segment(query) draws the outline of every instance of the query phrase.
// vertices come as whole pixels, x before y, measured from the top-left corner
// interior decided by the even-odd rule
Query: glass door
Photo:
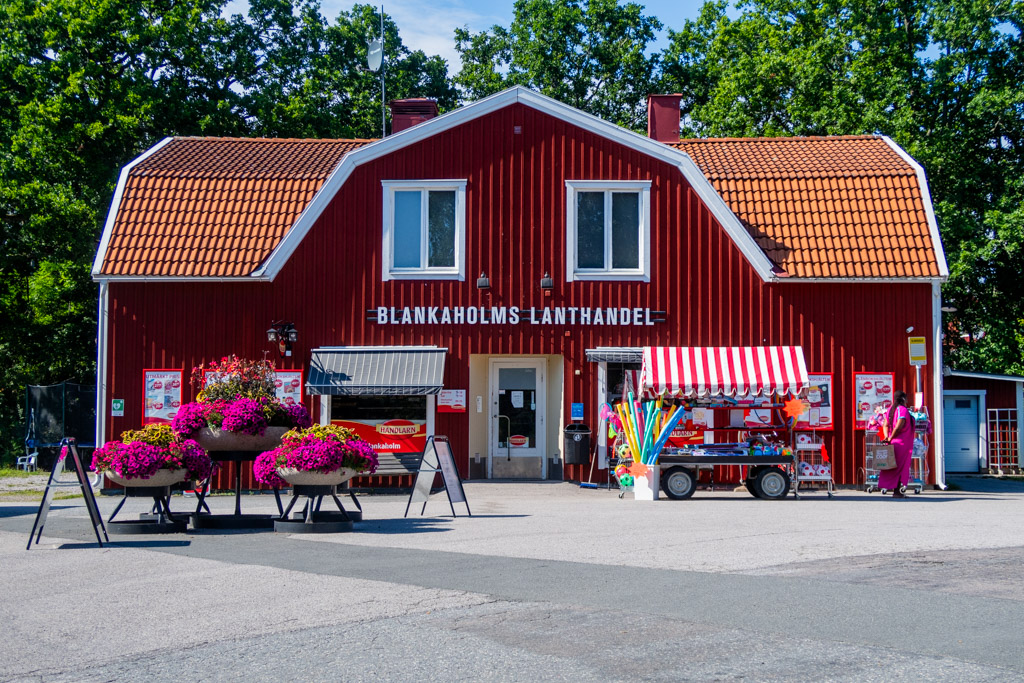
[[[491,412],[490,445],[488,471],[491,478],[545,478],[547,465],[544,444],[544,376],[545,360],[492,360],[490,374]]]

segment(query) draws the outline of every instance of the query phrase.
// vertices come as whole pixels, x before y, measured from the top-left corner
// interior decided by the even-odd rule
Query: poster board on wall
[[[878,408],[886,410],[892,405],[894,390],[894,373],[862,372],[853,372],[854,386],[855,429],[867,429],[867,424],[875,414]]]
[[[181,405],[183,380],[183,370],[177,369],[144,369],[143,406],[143,424],[170,424]]]
[[[276,370],[275,389],[276,396],[284,405],[288,406],[302,403],[304,386],[303,381],[303,372],[300,368],[299,370]]]
[[[834,398],[832,373],[808,373],[809,385],[808,393],[805,402],[805,410],[796,420],[795,429],[832,430],[834,425],[833,412]]]

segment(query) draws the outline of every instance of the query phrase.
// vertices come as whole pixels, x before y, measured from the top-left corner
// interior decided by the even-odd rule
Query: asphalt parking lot
[[[617,492],[556,483],[466,482],[471,515],[452,518],[444,493],[434,494],[423,515],[404,516],[405,496],[360,496],[365,518],[349,533],[312,536],[259,532],[194,531],[166,536],[112,536],[110,546],[96,547],[81,499],[55,502],[40,545],[25,551],[36,504],[0,503],[0,558],[9,592],[0,610],[6,634],[1,680],[219,680],[304,679],[389,680],[649,680],[1019,680],[1024,673],[1024,603],[1020,590],[1024,551],[1024,484],[975,479],[957,482],[965,491],[927,491],[902,501],[844,489],[833,499],[810,493],[800,500],[762,501],[731,491],[699,491],[692,500],[644,502],[618,498]],[[272,512],[273,496],[245,496],[243,510]],[[119,517],[146,511],[145,500],[130,500]],[[215,511],[231,511],[233,500],[212,498]],[[195,499],[173,498],[175,511],[194,507]],[[118,499],[102,497],[100,506],[108,516]]]

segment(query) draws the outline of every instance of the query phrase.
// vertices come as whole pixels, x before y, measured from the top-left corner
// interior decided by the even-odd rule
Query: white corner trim
[[[931,299],[932,303],[932,333],[933,343],[932,356],[935,360],[932,364],[932,397],[933,407],[931,413],[933,428],[935,475],[936,485],[942,490],[946,490],[945,471],[944,405],[944,382],[943,369],[944,365],[942,335],[941,287],[938,281],[932,283]]]
[[[108,408],[107,365],[109,330],[109,283],[100,280],[100,288],[98,300],[97,339],[97,385],[96,412],[97,426],[95,443],[98,447],[105,443],[106,438]]]
[[[287,233],[252,277],[273,280],[283,267],[337,193],[357,167],[409,145],[426,139],[513,104],[520,103],[677,167],[764,282],[776,280],[772,263],[690,157],[681,151],[603,120],[521,86],[515,86],[347,153]]]
[[[125,166],[121,171],[111,203],[91,273],[94,280],[102,279],[100,273],[111,238],[112,232],[129,174],[133,168],[154,154],[172,141],[173,137],[166,137],[151,148]]]
[[[929,228],[940,276],[942,280],[948,279],[949,273],[939,231],[925,171],[920,164],[888,136],[882,136],[883,140],[905,161],[914,169],[918,180]]]

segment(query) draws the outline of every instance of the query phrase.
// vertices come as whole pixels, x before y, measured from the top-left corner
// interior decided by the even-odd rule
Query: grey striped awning
[[[587,360],[591,362],[604,362],[641,364],[643,360],[643,347],[598,347],[591,349],[585,349]]]
[[[439,393],[442,388],[447,349],[434,347],[381,347],[328,347],[313,350],[306,388],[309,394],[397,396],[402,395],[426,395]]]

